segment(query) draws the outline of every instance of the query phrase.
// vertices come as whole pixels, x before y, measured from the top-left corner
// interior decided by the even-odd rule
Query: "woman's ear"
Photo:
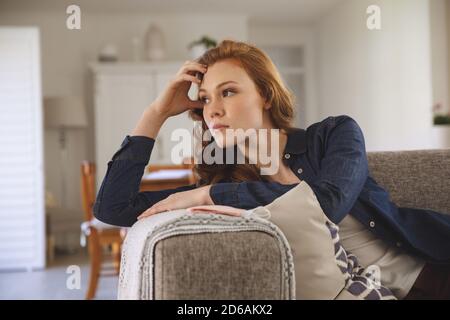
[[[266,103],[264,106],[265,111],[266,110],[269,110],[271,108],[271,104],[270,103]]]

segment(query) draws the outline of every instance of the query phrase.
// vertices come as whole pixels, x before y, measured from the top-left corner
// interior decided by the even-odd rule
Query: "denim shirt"
[[[348,116],[343,115],[328,118],[313,124],[306,129],[297,128],[289,134],[283,156],[283,160],[293,171],[299,179],[307,183],[314,192],[326,216],[335,224],[340,223],[346,215],[350,214],[380,238],[392,245],[403,248],[406,252],[417,255],[428,261],[439,263],[450,263],[450,216],[426,209],[412,208],[400,208],[390,201],[389,194],[370,176],[363,133],[355,120]],[[173,193],[194,189],[196,185],[190,185],[168,190],[139,192],[139,187],[145,166],[148,164],[155,140],[144,136],[126,136],[120,148],[108,163],[108,167],[94,206],[94,216],[105,223],[122,226],[131,226],[140,214],[157,202]],[[293,184],[286,185],[274,182],[248,181],[246,182],[221,182],[210,186],[210,196],[214,203],[247,209],[267,205],[297,185]]]

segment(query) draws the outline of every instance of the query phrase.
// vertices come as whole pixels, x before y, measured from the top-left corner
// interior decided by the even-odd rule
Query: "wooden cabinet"
[[[146,107],[150,105],[163,90],[171,78],[177,73],[183,62],[173,61],[175,62],[149,63],[100,63],[92,64],[91,68],[94,78],[95,137],[97,172],[97,187],[98,189],[106,172],[107,164],[127,134],[131,133]],[[193,127],[193,121],[187,117],[187,113],[182,114],[168,119],[159,132],[150,160],[150,164],[177,164],[171,160],[171,148],[179,142],[171,140],[171,133],[178,128],[183,128],[191,131]]]

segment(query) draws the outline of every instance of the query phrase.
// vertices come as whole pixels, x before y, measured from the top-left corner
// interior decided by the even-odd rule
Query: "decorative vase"
[[[450,125],[434,125],[432,128],[432,147],[435,148],[450,148]]]
[[[151,61],[160,61],[164,59],[166,54],[164,36],[161,30],[157,26],[152,24],[147,30],[146,39],[147,59]]]

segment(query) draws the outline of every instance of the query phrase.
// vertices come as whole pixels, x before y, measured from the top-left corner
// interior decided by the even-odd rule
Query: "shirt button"
[[[401,242],[397,242],[396,245],[398,247],[402,247],[402,243]]]
[[[285,159],[290,159],[290,155],[291,154],[287,153],[284,155]]]
[[[300,168],[296,171],[300,174],[303,172],[302,168]]]
[[[371,228],[374,228],[375,226],[375,222],[374,221],[370,221],[369,225],[370,225]]]

